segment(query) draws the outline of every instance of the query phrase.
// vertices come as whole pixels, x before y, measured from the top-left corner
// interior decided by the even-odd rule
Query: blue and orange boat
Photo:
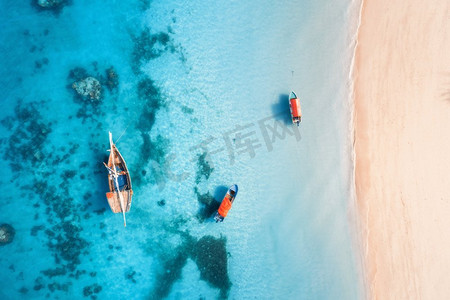
[[[289,103],[291,115],[292,120],[293,124],[297,124],[298,127],[300,123],[302,116],[301,110],[300,101],[296,94],[292,91],[289,96]]]
[[[238,191],[238,186],[234,183],[228,190],[225,196],[222,201],[220,206],[214,217],[216,223],[219,222],[223,222],[224,219],[227,215],[229,210],[230,210]]]

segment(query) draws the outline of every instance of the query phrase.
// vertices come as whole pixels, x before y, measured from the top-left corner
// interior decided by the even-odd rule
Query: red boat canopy
[[[290,99],[291,110],[293,118],[294,117],[300,117],[302,116],[301,111],[300,103],[298,98],[294,98]]]
[[[218,212],[222,217],[226,217],[228,212],[231,208],[232,204],[230,200],[228,195],[226,195],[223,200],[218,210]]]

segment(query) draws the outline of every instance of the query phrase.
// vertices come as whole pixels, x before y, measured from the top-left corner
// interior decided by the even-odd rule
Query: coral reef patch
[[[152,173],[157,183],[164,182],[164,174],[162,166],[164,163],[164,159],[168,150],[169,143],[168,139],[158,135],[154,141],[151,140],[149,133],[152,129],[156,120],[156,112],[166,105],[160,94],[159,90],[150,78],[146,78],[139,81],[137,85],[137,92],[139,99],[143,101],[143,106],[140,115],[136,124],[136,128],[141,133],[142,141],[140,157],[139,161],[137,165],[141,166],[146,165],[153,160],[152,171],[144,174],[140,172],[135,176],[134,180],[138,186],[145,181],[145,174]]]
[[[62,0],[38,0],[37,3],[40,6],[44,8],[52,8],[60,5],[64,3],[66,1]]]
[[[226,238],[222,237],[216,238],[210,235],[204,236],[198,240],[187,233],[182,233],[181,235],[183,242],[174,250],[172,254],[168,256],[165,253],[163,260],[163,269],[158,273],[156,282],[151,299],[160,299],[168,296],[174,283],[182,278],[182,270],[186,264],[188,258],[191,258],[196,264],[200,272],[200,278],[208,283],[211,287],[220,289],[220,299],[227,299],[231,286],[231,282],[228,275],[228,255],[226,249]]]
[[[13,176],[11,181],[15,183],[23,198],[28,199],[36,211],[34,219],[40,222],[45,221],[45,226],[38,223],[30,229],[30,235],[33,239],[45,237],[43,246],[47,248],[55,264],[50,268],[37,271],[42,275],[35,278],[34,291],[45,289],[51,292],[58,291],[67,291],[71,285],[71,279],[76,279],[87,272],[80,269],[80,256],[88,254],[89,242],[81,236],[82,228],[80,221],[82,212],[86,211],[87,207],[74,199],[71,189],[76,174],[76,170],[64,168],[63,163],[75,155],[79,146],[67,142],[68,148],[61,146],[55,146],[49,136],[52,132],[53,123],[44,118],[40,111],[47,109],[45,102],[29,102],[25,104],[19,100],[14,110],[14,114],[3,119],[0,122],[10,133],[10,137],[5,137],[0,140],[1,149],[4,158],[11,168]],[[20,291],[26,293],[29,287],[24,286]],[[58,283],[51,281],[55,277],[59,277]],[[26,173],[22,170],[34,170]],[[10,241],[13,235],[9,234]]]
[[[195,244],[192,253],[192,258],[196,263],[200,271],[201,279],[204,280],[214,287],[219,288],[221,293],[220,294],[221,298],[227,298],[231,283],[229,279],[227,267],[227,262],[228,256],[226,250],[226,241],[225,237],[215,238],[212,236],[204,236]]]
[[[31,5],[39,11],[49,11],[54,13],[55,15],[59,15],[63,8],[71,4],[72,0],[32,0]]]
[[[106,70],[106,85],[109,90],[112,91],[118,87],[119,83],[119,77],[116,71],[112,65],[111,67]]]
[[[96,294],[100,293],[103,287],[95,283],[89,286],[84,287],[83,289],[83,293],[84,297],[91,297],[91,299],[96,299]]]
[[[14,238],[15,234],[15,230],[11,225],[7,224],[4,224],[0,225],[0,246],[3,246],[12,242]]]
[[[73,101],[80,106],[76,114],[77,118],[83,119],[83,123],[88,119],[92,122],[97,123],[93,126],[101,126],[101,119],[105,116],[105,111],[102,106],[105,103],[109,104],[108,111],[112,113],[116,112],[117,108],[113,100],[117,99],[117,92],[119,84],[119,76],[115,68],[111,66],[103,70],[99,67],[97,62],[93,62],[86,67],[76,67],[70,70],[67,79],[67,87],[73,94]]]
[[[214,170],[214,169],[210,164],[208,160],[208,154],[207,152],[203,152],[202,154],[198,156],[198,158],[197,165],[198,169],[196,173],[196,184],[199,184],[203,176],[206,180],[208,180],[211,174]]]
[[[101,94],[101,86],[100,81],[93,77],[87,77],[83,79],[72,84],[72,88],[80,95],[86,99],[88,99],[92,101],[96,101],[100,100]]]
[[[7,144],[4,153],[4,159],[9,162],[12,171],[17,172],[25,168],[32,167],[36,167],[43,162],[45,156],[42,151],[45,142],[51,131],[52,123],[44,120],[38,109],[44,102],[34,102],[23,104],[22,100],[19,100],[14,110],[15,116],[9,116],[0,121],[0,122],[11,134],[10,138],[3,142]]]
[[[164,260],[163,267],[163,271],[157,275],[157,281],[158,283],[155,288],[153,293],[154,299],[161,299],[167,297],[174,283],[181,278],[182,270],[186,263],[189,256],[189,247],[185,244],[177,248],[174,253],[174,256],[168,259]]]
[[[164,32],[153,34],[147,29],[142,31],[139,36],[133,36],[134,43],[134,47],[132,55],[132,65],[134,73],[139,73],[141,64],[145,62],[159,57],[164,53],[168,51],[175,52],[175,48],[171,39],[168,33]]]

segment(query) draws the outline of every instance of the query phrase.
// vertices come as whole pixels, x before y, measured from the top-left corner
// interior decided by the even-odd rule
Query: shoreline
[[[352,239],[352,246],[354,255],[354,260],[356,267],[358,278],[358,284],[360,288],[358,295],[358,299],[368,299],[368,279],[366,275],[367,265],[364,249],[366,249],[363,239],[364,235],[365,237],[363,224],[358,207],[356,188],[356,170],[355,166],[356,162],[355,139],[356,134],[355,121],[356,116],[355,103],[355,79],[356,57],[356,53],[358,49],[358,41],[364,4],[364,0],[360,0],[352,4],[358,6],[353,9],[357,12],[355,25],[352,28],[351,32],[353,32],[351,39],[351,44],[353,48],[348,77],[349,85],[349,106],[350,110],[349,117],[349,132],[350,152],[351,168],[349,188],[350,192],[350,199],[348,217],[353,230],[351,231]]]
[[[450,72],[450,4],[442,0],[437,0],[432,6],[415,0],[407,3],[400,1],[383,1],[372,2],[365,0],[362,5],[355,49],[354,63],[352,67],[354,111],[354,147],[356,210],[360,236],[356,238],[360,243],[362,254],[363,280],[366,284],[366,296],[371,299],[442,299],[450,293],[450,279],[446,273],[450,266],[450,232],[450,180],[447,173],[450,168],[450,143],[444,135],[450,132]]]

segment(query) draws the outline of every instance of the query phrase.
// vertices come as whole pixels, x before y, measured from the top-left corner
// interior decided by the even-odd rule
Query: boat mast
[[[115,166],[115,163],[114,148],[113,149],[114,144],[112,138],[112,134],[113,133],[109,132],[110,145],[111,151],[110,155],[111,154],[113,169],[113,174],[112,172],[115,181],[115,185],[118,193],[121,207],[123,214],[124,223],[124,227],[126,227],[126,221],[124,205],[124,200],[119,188],[118,179],[119,174],[118,176]]]

